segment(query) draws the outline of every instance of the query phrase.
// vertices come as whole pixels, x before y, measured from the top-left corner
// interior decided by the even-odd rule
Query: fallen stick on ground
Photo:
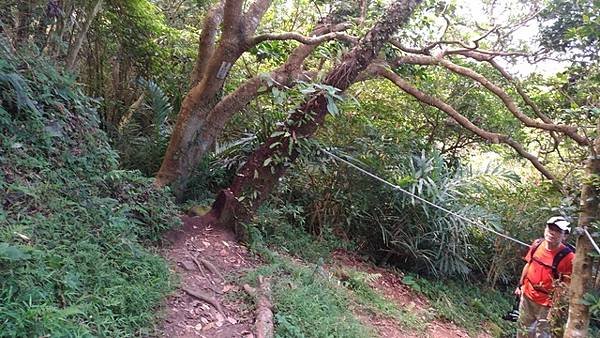
[[[272,306],[271,299],[271,288],[269,280],[259,276],[258,279],[258,287],[255,289],[246,284],[243,287],[246,292],[251,296],[255,298],[256,308],[255,333],[257,338],[273,338],[274,334]]]
[[[217,300],[210,296],[201,292],[201,291],[191,289],[184,287],[180,288],[190,295],[198,299],[210,304],[216,309],[223,315],[225,316],[225,314],[220,304]]]
[[[247,284],[245,284],[244,283],[243,288],[246,292],[246,293],[252,297],[256,297],[256,289],[252,287]]]

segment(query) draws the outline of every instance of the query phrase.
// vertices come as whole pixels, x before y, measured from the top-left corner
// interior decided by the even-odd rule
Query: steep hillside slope
[[[154,312],[159,302],[172,287],[167,266],[162,258],[146,249],[152,241],[158,239],[163,230],[173,227],[178,221],[173,203],[166,192],[153,190],[150,180],[135,172],[117,170],[117,154],[111,149],[103,132],[98,128],[99,122],[93,106],[98,103],[83,95],[81,89],[66,75],[60,73],[52,63],[35,56],[14,54],[0,39],[0,328],[0,336],[80,336],[99,335],[111,337],[149,333],[153,330]]]

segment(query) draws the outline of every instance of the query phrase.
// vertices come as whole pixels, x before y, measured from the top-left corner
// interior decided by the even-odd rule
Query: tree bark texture
[[[232,31],[245,32],[241,35],[233,35],[229,33],[229,38],[224,35],[219,46],[214,50],[202,42],[199,47],[211,54],[211,58],[204,67],[204,61],[196,63],[197,72],[204,77],[191,90],[184,100],[164,159],[155,181],[156,186],[171,185],[176,196],[181,199],[185,190],[187,181],[202,157],[220,134],[231,117],[256,97],[263,82],[260,75],[250,79],[233,92],[222,98],[219,95],[225,78],[220,73],[224,67],[231,67],[243,52],[252,46],[251,35],[256,28],[258,17],[244,23],[238,21],[239,29]],[[284,86],[290,86],[302,73],[303,60],[315,49],[316,44],[304,44],[297,47],[283,65],[272,71],[270,75],[274,82]],[[317,36],[344,29],[345,25],[330,26],[327,22],[315,27],[313,34]],[[248,13],[261,16],[266,8],[262,7],[250,8]],[[212,35],[207,34],[207,39],[212,39]]]
[[[589,306],[581,303],[584,295],[591,290],[593,284],[592,271],[593,258],[589,255],[594,249],[585,232],[577,238],[575,259],[573,265],[573,270],[572,279],[570,287],[570,295],[569,314],[564,338],[581,338],[588,337],[588,333],[590,317]],[[600,149],[600,141],[598,138],[594,143],[594,148],[591,155],[586,164],[586,180],[583,184],[581,196],[581,208],[578,227],[585,229],[590,229],[590,226],[600,220],[599,200],[598,187],[595,185],[600,174],[600,159],[597,154]]]
[[[76,61],[77,56],[82,46],[92,22],[100,10],[102,6],[103,0],[98,0],[94,6],[89,13],[87,13],[86,21],[84,25],[78,33],[76,39],[69,48],[69,49],[66,61],[66,69],[70,71],[74,69]]]
[[[205,18],[202,31],[199,37],[199,44],[197,57],[191,77],[191,87],[195,86],[203,77],[209,61],[213,54],[217,35],[218,27],[222,22],[223,18],[223,3],[221,2],[214,7],[210,9]]]
[[[238,172],[234,181],[230,187],[220,192],[210,213],[211,217],[215,217],[223,224],[232,225],[235,229],[237,224],[248,219],[269,195],[278,180],[295,159],[299,156],[298,143],[312,136],[319,126],[323,123],[328,111],[327,105],[328,101],[325,92],[316,92],[300,107],[295,110],[281,128],[254,152]],[[341,91],[347,89],[356,79],[359,73],[364,70],[377,55],[382,47],[401,25],[407,21],[420,0],[411,0],[407,1],[397,1],[392,4],[380,20],[343,59],[340,63],[331,70],[324,80],[325,85],[334,87]]]
[[[171,185],[174,193],[180,200],[183,195],[188,178],[202,156],[212,144],[218,132],[213,126],[221,117],[209,116],[211,112],[220,100],[221,90],[229,71],[238,58],[250,47],[248,36],[254,33],[259,22],[270,4],[270,0],[256,0],[249,8],[245,14],[242,13],[243,0],[224,0],[223,8],[223,30],[219,44],[215,47],[210,59],[205,65],[196,65],[196,67],[205,67],[204,71],[197,69],[203,76],[184,98],[165,156],[155,180],[155,185],[160,186]],[[202,42],[198,48],[210,50],[214,48]],[[208,39],[212,39],[212,34],[206,34]],[[217,28],[206,23],[205,27]]]
[[[258,278],[258,285],[256,297],[256,311],[257,313],[255,325],[256,333],[257,338],[274,338],[274,324],[272,308],[273,307],[271,299],[271,286],[269,280],[260,276]]]

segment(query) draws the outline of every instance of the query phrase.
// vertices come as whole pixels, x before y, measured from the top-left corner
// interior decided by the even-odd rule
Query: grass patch
[[[512,308],[513,298],[499,291],[480,285],[467,284],[452,280],[430,280],[410,274],[405,276],[403,282],[424,295],[429,299],[439,318],[449,320],[466,329],[471,333],[476,333],[482,330],[482,323],[485,323],[487,330],[497,337],[514,335],[517,329],[513,323],[503,320],[502,316]]]
[[[271,278],[274,309],[276,337],[365,337],[374,336],[374,331],[360,323],[354,316],[352,310],[355,306],[349,293],[344,289],[332,283],[321,274],[319,266],[309,267],[298,265],[264,248],[260,254],[270,262],[250,272],[243,278],[244,282],[254,285],[259,274]]]
[[[413,314],[399,308],[374,290],[368,285],[369,279],[377,277],[354,270],[343,270],[347,277],[343,282],[325,273],[320,263],[304,265],[292,261],[262,246],[256,251],[269,263],[253,270],[243,277],[242,283],[255,284],[259,275],[271,277],[276,331],[277,337],[367,337],[376,336],[374,329],[363,324],[356,318],[355,311],[366,311],[383,315],[395,319],[402,327],[414,330],[423,330],[426,324]]]
[[[246,226],[250,238],[249,242],[251,249],[259,250],[261,246],[266,246],[289,255],[301,258],[307,262],[316,263],[323,260],[327,260],[330,256],[332,251],[338,248],[344,248],[349,249],[353,247],[352,243],[344,242],[340,240],[328,231],[324,231],[323,235],[319,237],[314,236],[306,232],[304,228],[304,216],[302,206],[289,205],[278,207],[269,204],[265,204],[260,210],[257,217],[253,223]]]
[[[369,284],[379,278],[380,274],[371,274],[351,269],[343,268],[341,272],[333,272],[337,274],[344,276],[342,284],[353,292],[356,298],[357,303],[373,312],[382,314],[395,319],[403,328],[419,331],[424,331],[426,324],[424,320],[420,318],[414,313],[400,308],[395,304],[373,289]]]

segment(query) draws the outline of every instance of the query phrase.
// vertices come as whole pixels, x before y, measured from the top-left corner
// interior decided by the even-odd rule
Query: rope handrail
[[[467,222],[480,228],[493,233],[501,237],[527,247],[530,247],[530,245],[524,242],[497,231],[484,225],[480,223],[463,216],[444,207],[435,204],[400,187],[396,185],[391,183],[384,179],[375,175],[368,171],[363,169],[344,159],[328,151],[321,148],[320,150],[331,157],[340,161],[373,178],[418,200],[433,207],[443,211],[455,217]]]
[[[597,252],[600,254],[600,249],[598,245],[593,239],[591,235],[588,231],[587,228],[583,228],[583,230],[591,243]]]

